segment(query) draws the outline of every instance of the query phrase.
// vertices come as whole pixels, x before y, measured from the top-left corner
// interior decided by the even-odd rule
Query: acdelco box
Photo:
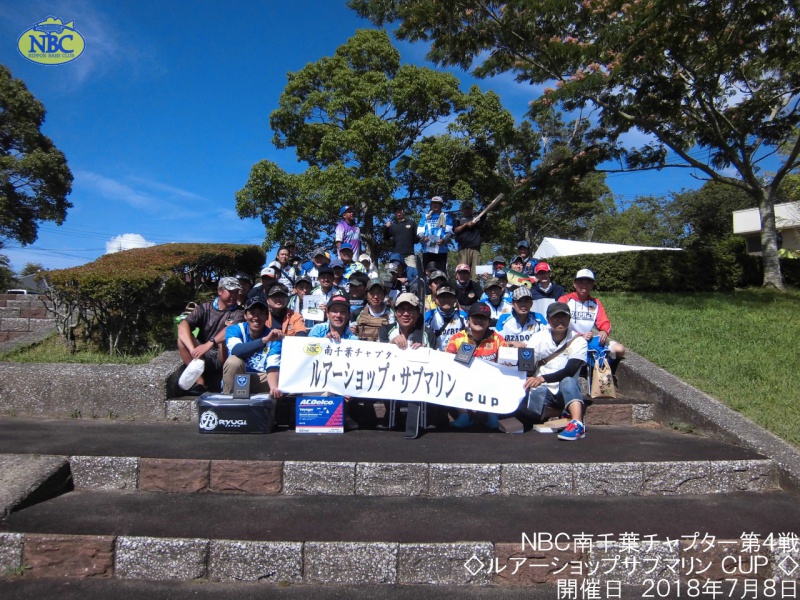
[[[299,396],[296,400],[296,419],[295,432],[300,433],[344,433],[344,398],[340,396],[309,396]]]
[[[231,395],[205,393],[197,399],[197,403],[199,414],[199,433],[270,433],[274,427],[275,407],[275,401],[267,394],[257,394],[248,399],[233,399]]]

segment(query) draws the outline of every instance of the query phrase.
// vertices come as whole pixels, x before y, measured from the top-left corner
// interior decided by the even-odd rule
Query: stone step
[[[800,546],[794,532],[800,531],[797,497],[781,492],[659,497],[570,498],[542,497],[533,502],[508,497],[438,498],[354,497],[338,503],[326,497],[307,497],[301,503],[286,497],[75,491],[11,514],[0,523],[0,567],[34,577],[105,577],[158,580],[260,581],[290,584],[324,584],[553,585],[560,579],[647,586],[647,580],[682,582],[743,578],[797,580]]]

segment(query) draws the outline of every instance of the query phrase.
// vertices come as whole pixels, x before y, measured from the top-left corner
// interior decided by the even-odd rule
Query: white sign
[[[303,299],[303,308],[300,315],[306,320],[318,322],[321,322],[325,320],[325,313],[319,306],[326,303],[326,296],[321,294],[308,294]]]
[[[453,361],[455,355],[426,349],[402,350],[392,344],[358,341],[335,342],[327,338],[290,337],[283,339],[281,364],[279,375],[279,388],[282,392],[294,394],[327,392],[357,398],[427,402],[451,407],[503,414],[515,412],[525,394],[523,387],[525,375],[514,367],[503,366],[477,359],[468,366]]]

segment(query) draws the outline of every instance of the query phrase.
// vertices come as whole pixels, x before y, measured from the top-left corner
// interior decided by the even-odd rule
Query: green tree
[[[5,293],[5,290],[15,286],[16,282],[13,271],[10,267],[10,262],[7,256],[0,254],[0,293]]]
[[[399,21],[398,38],[433,42],[428,57],[440,64],[461,66],[482,77],[512,71],[520,82],[536,84],[554,83],[532,107],[533,114],[559,103],[568,111],[584,109],[592,112],[586,138],[593,146],[584,161],[592,166],[618,160],[620,170],[660,169],[671,166],[690,167],[712,180],[744,190],[757,204],[761,213],[764,284],[784,289],[777,250],[774,207],[777,190],[788,173],[800,166],[800,140],[790,146],[778,171],[764,178],[759,164],[791,137],[800,120],[800,75],[799,4],[789,0],[710,0],[703,2],[652,0],[645,2],[622,0],[465,0],[455,3],[448,0],[349,0],[350,6],[379,25]],[[622,136],[631,131],[644,132],[648,139],[634,147],[624,147]]]
[[[35,263],[27,262],[23,267],[18,274],[19,277],[22,277],[35,274],[41,271],[45,271],[46,270],[41,263]]]
[[[45,117],[45,108],[28,90],[23,81],[13,78],[7,67],[0,65],[0,244],[3,238],[14,239],[24,245],[31,244],[37,239],[39,222],[52,221],[59,225],[63,223],[68,208],[73,206],[66,199],[70,192],[73,178],[64,155],[40,129]]]
[[[675,204],[668,198],[659,198],[650,196],[638,197],[621,209],[610,195],[603,199],[604,212],[596,215],[588,224],[587,240],[591,241],[657,247],[676,247],[681,237],[681,228],[676,226]]]
[[[362,224],[362,238],[374,245],[375,223],[391,213],[390,204],[400,184],[393,169],[396,161],[406,153],[427,127],[448,116],[464,100],[454,76],[424,68],[400,64],[400,56],[384,31],[360,30],[330,57],[325,57],[288,76],[288,83],[279,100],[279,108],[271,114],[270,123],[274,132],[273,143],[279,148],[294,148],[299,160],[310,165],[300,174],[287,173],[271,161],[261,161],[252,167],[248,183],[235,195],[239,217],[260,217],[266,228],[266,244],[270,245],[285,237],[294,237],[306,248],[333,232],[340,206],[350,203],[359,209],[357,217]],[[407,212],[421,205],[422,197],[413,196],[405,199]]]
[[[698,190],[686,191],[673,195],[673,205],[676,222],[685,228],[683,232],[684,243],[697,241],[701,243],[708,243],[733,235],[732,218],[733,211],[756,207],[754,199],[743,190],[711,180]]]

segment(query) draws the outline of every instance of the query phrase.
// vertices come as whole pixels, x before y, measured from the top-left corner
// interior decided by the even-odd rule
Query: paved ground
[[[149,536],[274,541],[341,541],[434,542],[481,541],[520,543],[522,533],[622,533],[655,534],[658,539],[674,539],[700,531],[725,539],[740,538],[742,523],[751,531],[766,535],[770,532],[800,531],[797,497],[780,492],[652,497],[507,497],[445,498],[290,496],[237,496],[218,494],[179,494],[136,492],[72,492],[13,513],[0,523],[0,530],[36,533]]]
[[[704,437],[681,434],[671,430],[628,427],[590,427],[584,440],[568,443],[557,440],[555,435],[531,432],[520,435],[480,432],[430,431],[418,440],[406,440],[399,431],[356,431],[343,434],[300,434],[286,430],[270,435],[200,434],[195,424],[121,422],[102,420],[65,420],[0,417],[0,453],[144,457],[153,458],[191,458],[206,459],[389,462],[491,463],[617,462],[621,460],[652,461],[761,459],[757,453]]]

